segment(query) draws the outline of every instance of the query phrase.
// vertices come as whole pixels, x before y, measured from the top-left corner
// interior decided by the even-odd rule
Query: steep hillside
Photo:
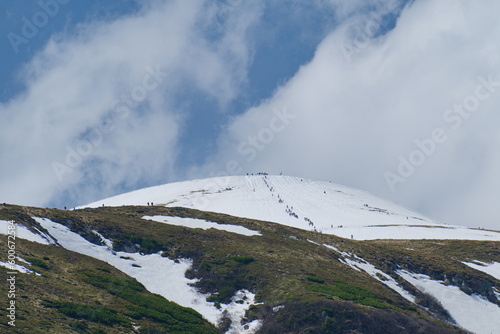
[[[125,206],[90,208],[72,211],[0,205],[0,224],[5,235],[11,220],[15,222],[17,238],[17,270],[34,272],[17,274],[17,295],[16,332],[23,333],[158,333],[256,333],[458,333],[467,330],[479,333],[494,333],[500,326],[500,279],[495,271],[500,260],[499,242],[464,240],[385,240],[359,241],[274,223],[185,208],[157,206]],[[8,330],[6,309],[2,308],[0,315],[1,332]],[[1,273],[11,270],[0,266]],[[3,242],[1,252],[8,253]]]
[[[10,282],[9,294],[2,288],[0,316],[0,333],[45,333],[92,333],[96,334],[111,333],[217,333],[216,328],[191,309],[182,307],[146,290],[141,283],[107,263],[85,255],[48,243],[38,234],[33,234],[22,226],[41,229],[29,215],[30,209],[12,206],[1,206],[0,211],[0,219],[15,220],[17,225],[15,231],[17,238],[7,240],[7,235],[1,235],[0,251],[4,254],[0,260],[0,272],[2,277],[16,278]],[[13,300],[15,304],[15,314],[6,308]],[[3,234],[8,226],[5,221],[0,221]],[[8,247],[14,257],[8,255]],[[26,239],[38,240],[33,242]],[[13,259],[14,265],[9,264]]]

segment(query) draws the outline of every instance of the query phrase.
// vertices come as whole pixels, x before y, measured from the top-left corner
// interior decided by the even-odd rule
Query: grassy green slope
[[[141,284],[104,262],[54,246],[48,246],[17,239],[16,246],[17,255],[31,262],[26,267],[42,275],[18,273],[16,277],[16,328],[8,326],[5,307],[0,310],[0,333],[10,333],[134,333],[133,325],[141,327],[140,333],[211,333],[217,333],[214,327],[207,322],[198,314],[192,310],[167,301],[163,298],[149,293]],[[0,266],[1,277],[6,277],[8,269]],[[6,305],[7,294],[2,291],[2,305]],[[7,251],[5,243],[1,243],[0,250],[5,255]]]
[[[499,282],[488,275],[472,270],[458,261],[468,260],[499,261],[498,243],[459,241],[381,241],[361,242],[292,228],[276,224],[181,208],[145,207],[111,207],[70,211],[0,205],[0,220],[14,220],[27,226],[41,228],[30,216],[45,217],[66,225],[92,242],[100,241],[91,231],[96,230],[107,238],[112,239],[116,250],[140,251],[146,253],[161,251],[163,255],[172,259],[193,258],[193,266],[186,276],[201,279],[197,285],[201,292],[213,294],[209,299],[215,303],[227,303],[235,291],[244,288],[255,292],[260,305],[252,307],[247,315],[248,319],[264,319],[263,333],[340,333],[344,332],[371,333],[435,333],[460,332],[457,328],[435,318],[427,311],[410,303],[378,281],[341,263],[336,252],[310,242],[325,243],[362,257],[396,279],[393,271],[399,267],[428,274],[436,279],[449,278],[453,283],[463,280],[465,289],[488,296],[492,286],[500,287]],[[209,332],[214,330],[194,312],[183,308],[173,311],[166,306],[158,306],[159,310],[172,311],[165,318],[140,306],[146,298],[155,298],[125,275],[102,262],[53,246],[40,245],[29,242],[20,242],[20,257],[39,258],[47,264],[48,269],[36,268],[43,276],[20,275],[19,324],[31,328],[51,328],[53,333],[67,333],[70,327],[75,332],[89,332],[93,330],[121,333],[133,332],[131,325],[150,326],[166,330],[166,319],[187,321],[185,326],[201,326],[191,333]],[[212,229],[206,230],[185,228],[140,219],[145,215],[167,215],[205,219],[224,224],[235,224],[261,231],[263,235],[250,237]],[[60,303],[71,303],[93,308],[99,314],[116,314],[116,321],[112,325],[99,322],[99,316],[75,319],[74,305]],[[446,319],[446,315],[437,304],[408,286],[418,299],[439,318]],[[1,324],[5,323],[4,311],[0,311]],[[227,323],[222,323],[220,330],[224,330]]]

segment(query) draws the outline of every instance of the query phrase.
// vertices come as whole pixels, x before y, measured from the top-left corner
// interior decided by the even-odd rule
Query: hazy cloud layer
[[[406,8],[400,17],[395,28],[384,35],[377,33],[387,11],[383,8],[373,14],[354,17],[330,34],[319,47],[313,61],[305,66],[269,100],[234,120],[220,139],[220,154],[206,165],[206,171],[223,172],[228,168],[222,164],[235,160],[244,171],[281,172],[334,182],[360,188],[411,207],[446,222],[497,228],[500,214],[497,203],[500,192],[499,120],[500,94],[499,46],[500,24],[494,14],[500,10],[500,3],[493,1],[418,0]],[[271,124],[276,111],[286,109],[291,116],[285,128]]]

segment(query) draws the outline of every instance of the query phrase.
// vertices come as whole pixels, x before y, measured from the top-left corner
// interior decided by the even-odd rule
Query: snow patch
[[[393,278],[382,271],[376,268],[370,263],[354,254],[342,251],[335,247],[327,244],[322,245],[333,250],[341,255],[340,261],[354,269],[358,271],[363,271],[367,273],[374,278],[387,286],[398,293],[404,298],[413,303],[415,303],[415,296],[414,296],[402,288]]]
[[[114,249],[113,248],[113,244],[112,241],[106,238],[101,234],[97,231],[96,230],[92,230],[93,233],[98,236],[101,240],[106,246],[110,250]]]
[[[262,324],[262,320],[255,320],[251,322],[247,323],[242,323],[246,312],[251,305],[255,304],[255,294],[254,294],[247,290],[240,290],[232,297],[231,302],[227,307],[224,313],[230,318],[232,323],[229,329],[225,334],[250,334],[255,333],[259,329]]]
[[[242,226],[236,225],[225,224],[221,224],[199,219],[187,218],[164,216],[144,216],[143,219],[150,220],[162,223],[173,225],[186,227],[191,228],[200,228],[205,230],[212,228],[229,232],[235,233],[246,236],[260,236],[262,235],[259,231],[251,230]]]
[[[490,264],[479,261],[473,261],[477,263],[461,262],[464,264],[476,270],[481,271],[500,280],[500,263],[495,262],[491,263]]]
[[[192,267],[192,259],[179,259],[178,263],[161,256],[160,253],[145,255],[138,253],[114,252],[109,246],[112,242],[101,236],[106,246],[102,246],[91,243],[79,235],[71,231],[65,226],[44,218],[32,217],[54,237],[58,240],[59,245],[65,248],[106,262],[134,278],[145,286],[150,292],[159,294],[169,300],[183,306],[192,308],[201,314],[206,319],[216,326],[225,312],[230,315],[233,322],[231,326],[241,326],[242,315],[255,300],[255,296],[245,290],[239,291],[230,304],[221,304],[221,310],[217,309],[214,304],[206,301],[208,295],[200,293],[189,284],[196,283],[197,279],[189,279],[185,277],[185,272]],[[258,321],[244,325],[250,328],[257,328]],[[244,299],[242,305],[237,301]],[[252,333],[249,331],[241,333]]]
[[[44,244],[50,244],[51,242],[45,237],[39,234],[34,233],[25,226],[24,225],[15,223],[16,230],[15,228],[16,235],[15,233],[16,238],[22,239],[39,243]],[[10,221],[0,220],[0,234],[8,235],[8,228]]]
[[[333,250],[344,257],[348,257],[352,255],[353,254],[341,251],[337,248],[333,246],[326,244],[324,244],[322,245],[328,248]]]
[[[272,308],[274,314],[275,313],[280,311],[280,310],[285,308],[285,307],[284,305],[280,305]]]
[[[30,274],[34,274],[38,276],[41,276],[41,274],[32,270],[29,269],[22,265],[15,263],[16,264],[11,264],[7,262],[0,261],[0,266],[8,269],[11,271],[16,271],[20,273]],[[32,264],[24,260],[22,261],[28,264]]]
[[[478,334],[486,334],[497,333],[500,326],[500,307],[477,295],[468,295],[455,286],[445,285],[438,281],[432,279],[427,275],[411,273],[407,271],[402,270],[397,273],[422,292],[430,295],[436,298],[449,313],[460,327]]]
[[[500,300],[500,290],[498,290],[498,289],[494,287],[493,290],[494,293],[497,299]]]

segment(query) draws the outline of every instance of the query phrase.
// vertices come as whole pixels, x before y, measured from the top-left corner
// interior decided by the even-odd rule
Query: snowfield
[[[246,236],[258,236],[263,235],[258,231],[254,231],[238,225],[220,224],[204,220],[190,218],[186,218],[165,216],[144,216],[143,219],[150,220],[162,223],[173,225],[186,227],[191,228],[200,228],[205,230],[211,228],[221,230]]]
[[[327,182],[319,182],[288,176],[249,175],[214,178],[174,183],[147,188],[112,197],[80,207],[120,206],[127,205],[147,205],[147,203],[170,207],[184,207],[227,214],[235,216],[274,222],[298,228],[320,232],[358,240],[389,239],[458,239],[500,241],[500,232],[442,224],[405,208],[371,195],[365,192]]]
[[[91,243],[79,235],[71,231],[65,226],[44,218],[32,217],[41,225],[55,238],[62,247],[106,262],[134,278],[145,286],[150,292],[159,294],[169,300],[183,306],[192,308],[201,314],[206,319],[215,325],[220,321],[223,314],[228,314],[232,321],[231,327],[232,333],[236,333],[242,326],[241,321],[247,309],[254,303],[255,295],[246,290],[238,291],[230,304],[221,304],[221,309],[217,309],[214,304],[206,301],[207,295],[199,293],[189,284],[197,281],[185,278],[185,273],[191,266],[193,262],[189,259],[180,259],[177,263],[158,254],[143,255],[138,253],[115,252],[110,248],[111,242],[100,236],[105,245],[101,246]],[[253,329],[258,328],[261,322],[255,321],[247,325]]]
[[[18,224],[14,224],[16,228],[15,229],[15,234],[16,238],[18,238],[35,242],[45,244],[50,244],[54,242],[48,238],[40,231],[38,231],[40,234],[33,233],[33,232],[23,225]],[[0,220],[0,234],[8,235],[8,227],[10,223],[9,221]]]
[[[500,280],[500,263],[495,262],[490,264],[479,261],[473,261],[476,263],[462,262],[463,263],[474,269],[481,271],[494,277],[499,280]]]
[[[404,270],[400,270],[396,273],[419,290],[436,298],[452,317],[458,326],[478,334],[484,334],[499,333],[500,323],[500,307],[479,295],[468,295],[455,286],[451,285],[447,286],[440,282],[432,279],[427,275],[412,273]],[[354,254],[342,251],[333,246],[326,244],[321,245],[336,252],[341,256],[339,260],[350,267],[355,270],[364,272],[398,293],[407,300],[415,304],[415,296],[404,289],[389,275],[378,269],[370,263]],[[498,278],[498,263],[483,266],[468,263],[464,263],[470,266],[488,273],[493,276]],[[308,241],[321,247],[320,244],[310,240]],[[380,278],[385,276],[385,280]]]
[[[406,271],[400,271],[399,275],[418,289],[423,292],[435,297],[449,313],[460,327],[478,334],[486,334],[499,333],[500,325],[500,307],[477,295],[468,295],[455,286],[447,286],[440,282],[430,279],[427,275],[411,273]]]

